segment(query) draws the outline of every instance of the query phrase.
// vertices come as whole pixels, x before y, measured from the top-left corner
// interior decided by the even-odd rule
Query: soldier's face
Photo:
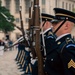
[[[48,21],[44,22],[44,20],[40,25],[40,29],[44,28],[43,29],[43,31],[44,31],[51,27],[53,25]],[[44,25],[43,26],[43,24],[44,24]]]
[[[48,21],[46,21],[45,26],[44,24],[43,29],[44,31],[50,28],[51,28],[52,24]]]
[[[53,25],[52,29],[53,33],[56,29],[56,27],[57,23],[52,23],[52,27]]]
[[[42,26],[44,23],[44,21],[40,23],[40,28],[41,30],[43,26]]]
[[[74,23],[69,21],[66,21],[60,28],[56,33],[57,36],[60,36],[67,33],[71,33],[71,31],[74,25]],[[63,21],[59,22],[56,26],[55,24],[55,30],[61,25]]]

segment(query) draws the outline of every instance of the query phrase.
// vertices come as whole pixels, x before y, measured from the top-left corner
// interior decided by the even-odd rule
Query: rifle
[[[22,7],[20,5],[20,9],[19,13],[20,13],[21,25],[22,32],[25,43],[26,46],[26,43],[29,48],[30,48],[33,55],[33,58],[37,57],[36,56],[34,48],[32,44],[32,41],[30,39],[27,43],[27,40],[25,38],[25,34],[23,24],[21,11]],[[29,16],[30,17],[31,17],[31,11],[29,7]],[[30,26],[29,24],[29,29],[30,27],[31,23],[30,25],[31,19],[29,18],[29,22]],[[29,45],[28,43],[29,41]]]
[[[25,38],[25,31],[24,30],[22,17],[21,11],[22,7],[20,5],[20,10],[19,11],[20,15],[21,27],[22,32],[24,41],[25,42],[25,46],[29,47],[29,45],[26,39]]]
[[[31,29],[32,31],[32,39],[29,40],[31,50],[33,55],[33,59],[35,59],[36,55],[35,48],[33,46],[33,28],[30,27],[34,24],[32,24],[33,22],[33,17],[32,18],[31,20],[31,6],[29,9],[29,38],[31,38],[30,33],[31,35],[30,31],[31,33]],[[33,15],[33,12],[32,14]]]
[[[3,50],[5,50],[9,48],[13,47],[21,43],[23,43],[23,40],[20,41],[15,43],[14,43],[10,46],[5,47]]]
[[[40,49],[40,11],[39,4],[39,0],[34,0],[34,19],[35,17],[34,22],[36,34],[36,38],[35,41],[36,39],[35,44],[35,49],[37,54],[38,62],[38,75],[44,75],[43,64],[43,60]]]
[[[20,27],[19,27],[15,24],[11,22],[13,26],[20,30],[21,31],[22,31]]]

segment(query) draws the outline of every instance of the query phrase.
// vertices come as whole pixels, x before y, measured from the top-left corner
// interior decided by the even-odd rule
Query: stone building
[[[75,7],[75,0],[39,0],[40,10],[40,14],[41,12],[48,13],[54,15],[54,13],[53,8],[58,7],[66,9],[72,11],[74,11]],[[2,0],[2,6],[4,6],[8,9],[9,9],[11,14],[14,15],[15,19],[15,22],[14,23],[18,26],[20,27],[20,19],[19,10],[20,0]],[[27,29],[28,27],[28,21],[29,13],[28,15],[29,11],[29,7],[31,6],[31,1],[34,1],[32,0],[21,0],[22,10],[22,16],[24,27],[24,29]],[[22,33],[16,28],[14,29],[16,30],[11,33],[8,34],[10,34],[10,38],[12,39],[16,39],[17,37],[18,36]],[[0,35],[2,35],[2,37],[0,37],[1,38],[5,37],[4,36],[4,35],[1,31]],[[74,35],[75,35],[74,32],[74,28],[72,32],[73,34]]]

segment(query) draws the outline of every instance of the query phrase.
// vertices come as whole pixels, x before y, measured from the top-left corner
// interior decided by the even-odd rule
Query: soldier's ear
[[[67,30],[69,26],[69,23],[67,21],[65,24],[65,30]]]

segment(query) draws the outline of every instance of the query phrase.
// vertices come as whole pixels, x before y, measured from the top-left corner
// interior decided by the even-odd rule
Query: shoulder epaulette
[[[71,38],[66,38],[66,44],[67,44],[69,45],[66,46],[66,48],[71,47],[75,47],[74,40]],[[73,43],[69,44],[67,43],[71,42]]]
[[[66,46],[66,48],[71,47],[75,47],[75,44],[70,44]]]
[[[48,33],[48,37],[50,35],[53,35],[52,31],[49,31]]]
[[[73,39],[69,38],[66,38],[66,43],[68,44],[70,42],[74,43]]]
[[[47,38],[49,39],[50,38],[55,38],[52,36],[48,36]]]

